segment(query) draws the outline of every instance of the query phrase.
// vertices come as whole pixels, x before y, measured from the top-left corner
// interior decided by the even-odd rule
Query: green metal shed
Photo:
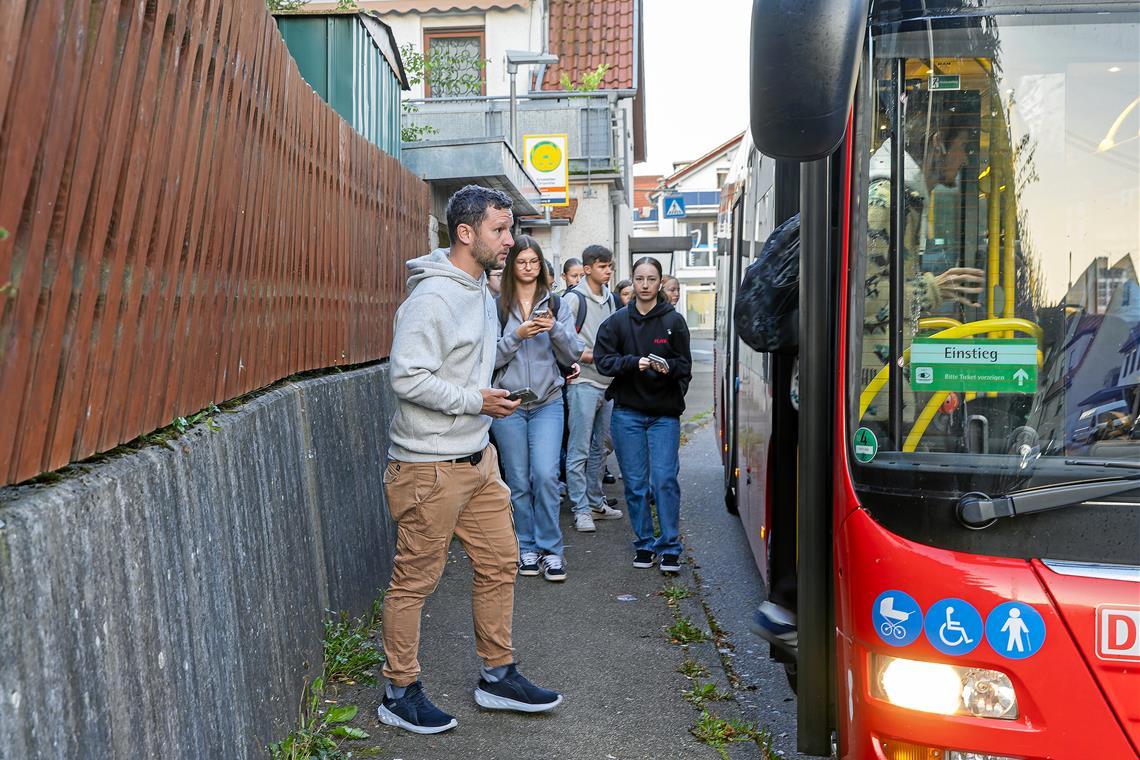
[[[390,27],[373,14],[366,12],[301,12],[274,14],[280,31],[303,77],[351,126],[390,155],[399,158],[401,153],[401,91],[410,89],[397,45]]]

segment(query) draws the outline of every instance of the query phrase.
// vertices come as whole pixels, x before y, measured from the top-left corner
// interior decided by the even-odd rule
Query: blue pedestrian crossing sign
[[[923,633],[923,617],[919,605],[910,595],[898,590],[888,590],[876,597],[872,611],[872,620],[876,631],[881,639],[889,645],[900,647],[913,643]]]
[[[1027,658],[1037,653],[1043,645],[1046,635],[1046,627],[1042,616],[1032,607],[1024,603],[1011,601],[999,605],[987,617],[985,631],[988,643],[996,653],[1006,658],[1018,660]]]
[[[686,209],[684,197],[680,195],[669,195],[664,198],[664,218],[671,219],[684,218],[686,215]]]
[[[953,656],[965,655],[977,647],[983,637],[983,624],[981,616],[973,606],[962,599],[949,598],[940,600],[927,610],[925,618],[925,630],[927,639],[934,648],[945,654]]]

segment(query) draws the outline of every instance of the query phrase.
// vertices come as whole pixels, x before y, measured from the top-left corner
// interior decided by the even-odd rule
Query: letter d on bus
[[[1140,608],[1119,608],[1100,605],[1097,609],[1097,654],[1099,658],[1107,660],[1117,660],[1140,661]]]

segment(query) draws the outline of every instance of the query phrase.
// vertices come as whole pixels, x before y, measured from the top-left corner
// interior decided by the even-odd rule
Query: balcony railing
[[[619,107],[615,97],[609,94],[537,93],[517,99],[517,126],[518,144],[514,147],[521,156],[521,138],[528,134],[568,134],[570,176],[613,175],[628,188],[630,164],[625,136],[629,129],[625,110]],[[424,136],[425,140],[485,137],[497,137],[509,142],[510,99],[506,97],[468,96],[470,97],[417,99],[405,101],[414,111],[403,115],[403,127],[430,127],[435,131]]]

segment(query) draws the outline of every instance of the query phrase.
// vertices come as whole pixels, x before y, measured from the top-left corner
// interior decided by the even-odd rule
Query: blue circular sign
[[[941,599],[928,609],[925,618],[925,631],[927,640],[939,651],[947,655],[956,656],[967,654],[977,647],[984,635],[982,618],[976,609],[966,601],[956,598]]]
[[[899,590],[890,590],[882,593],[876,598],[872,612],[872,621],[877,634],[887,644],[898,647],[906,646],[916,641],[923,631],[923,617],[919,604],[909,595]]]
[[[1032,606],[1019,602],[1010,601],[999,605],[987,617],[985,629],[987,641],[996,653],[1006,658],[1018,660],[1027,658],[1037,653],[1043,645],[1046,637],[1046,627],[1042,617]]]

